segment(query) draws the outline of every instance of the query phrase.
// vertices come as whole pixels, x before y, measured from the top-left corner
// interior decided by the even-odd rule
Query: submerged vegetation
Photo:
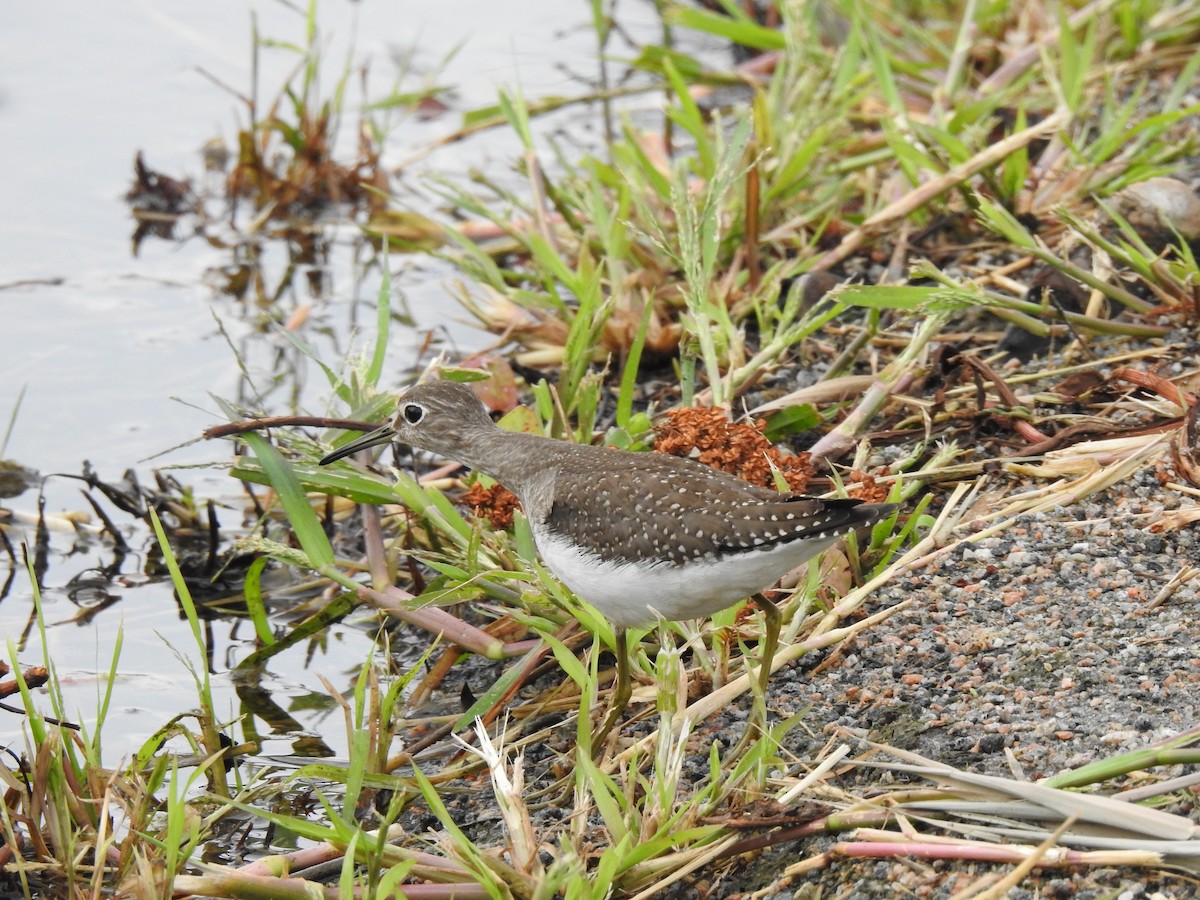
[[[503,426],[591,444],[691,456],[767,486],[904,503],[903,514],[827,553],[779,594],[785,629],[776,667],[853,646],[912,601],[878,608],[872,594],[1028,515],[1076,502],[1147,468],[1192,497],[1200,487],[1192,363],[1198,302],[1196,169],[1200,11],[1193,2],[778,4],[659,4],[663,38],[630,61],[634,87],[610,88],[618,19],[593,0],[601,88],[585,97],[542,102],[508,89],[453,136],[505,128],[522,146],[515,175],[432,180],[424,209],[403,205],[383,163],[390,113],[441,102],[437,86],[364,102],[353,150],[340,154],[350,69],[324,98],[314,5],[295,78],[264,105],[254,84],[218,197],[137,163],[138,239],[170,237],[183,219],[235,246],[231,281],[278,321],[251,247],[278,237],[299,257],[323,247],[327,228],[354,226],[381,280],[368,349],[355,361],[320,360],[291,321],[287,333],[327,377],[337,420],[221,402],[230,423],[209,430],[239,446],[231,471],[254,499],[253,527],[190,569],[180,535],[206,527],[194,499],[170,482],[119,507],[151,524],[197,645],[187,654],[198,702],[118,767],[102,753],[106,698],[91,732],[46,719],[26,673],[12,676],[29,718],[29,745],[0,764],[6,791],[0,830],[6,886],[29,895],[213,896],[654,897],[685,888],[725,893],[741,859],[805,837],[834,837],[735,887],[748,896],[784,891],[862,857],[959,861],[924,873],[929,891],[993,897],[1049,868],[1196,869],[1189,782],[1169,780],[1197,762],[1196,731],[1036,782],[968,772],[753,696],[755,649],[764,625],[752,607],[633,633],[634,704],[615,734],[593,748],[594,715],[611,688],[613,627],[544,571],[519,508],[499,485],[456,468],[316,466],[354,428],[392,415],[385,370],[472,382]],[[380,638],[349,698],[335,692],[351,754],[345,764],[257,758],[255,715],[229,723],[213,707],[202,614],[192,596],[217,573],[235,582],[258,644],[234,674],[258,685],[276,653],[319,637],[329,622],[370,610]],[[473,359],[387,359],[395,254],[428,254],[455,267],[454,297],[498,342]],[[538,131],[541,117],[564,110],[603,117],[605,143],[573,156]],[[772,729],[743,752],[731,753],[737,710],[766,701]],[[238,821],[263,841],[252,853],[224,843],[225,869],[203,851]],[[728,67],[687,50],[698,33],[738,49],[745,62]],[[425,643],[401,665],[390,652],[394,621],[416,627]],[[661,121],[636,125],[620,104],[662,105]],[[66,723],[44,635],[51,715]],[[1136,804],[1106,795],[1137,782]],[[1196,574],[1187,564],[1170,581],[1177,588]],[[459,689],[462,703],[424,704]],[[984,884],[977,863],[1004,873]]]

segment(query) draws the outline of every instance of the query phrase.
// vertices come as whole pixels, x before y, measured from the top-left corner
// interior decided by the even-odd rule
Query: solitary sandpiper
[[[598,748],[629,700],[631,689],[625,628],[654,622],[705,617],[749,597],[764,611],[766,625],[759,676],[764,698],[780,630],[781,615],[774,603],[760,592],[852,530],[881,521],[896,509],[893,504],[866,504],[854,499],[824,499],[764,489],[694,461],[657,453],[635,453],[572,443],[497,428],[470,387],[452,382],[431,382],[414,386],[399,398],[397,413],[389,423],[335,450],[320,461],[322,466],[362,449],[395,441],[450,458],[493,477],[519,497],[543,562],[564,584],[603,613],[616,626],[617,683],[613,701],[595,740]]]

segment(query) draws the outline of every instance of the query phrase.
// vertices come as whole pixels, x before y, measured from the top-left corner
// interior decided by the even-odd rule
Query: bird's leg
[[[763,611],[765,622],[765,629],[761,644],[761,652],[758,676],[758,690],[754,692],[751,715],[744,733],[733,751],[733,755],[738,755],[749,747],[754,740],[767,734],[767,696],[774,656],[777,648],[782,622],[782,614],[774,602],[762,594],[757,594],[752,597],[753,602]]]
[[[774,602],[762,594],[755,594],[752,601],[763,611],[765,619],[765,634],[763,639],[762,656],[759,674],[760,688],[765,703],[773,665],[774,656],[777,649],[782,623],[782,613]]]
[[[625,628],[615,628],[616,649],[617,681],[608,711],[599,729],[594,734],[592,739],[593,755],[598,754],[606,739],[627,705],[632,693],[627,639]]]

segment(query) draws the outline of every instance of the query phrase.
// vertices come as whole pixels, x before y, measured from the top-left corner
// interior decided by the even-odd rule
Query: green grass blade
[[[654,312],[653,302],[646,298],[637,331],[626,355],[620,383],[615,416],[616,425],[620,428],[627,429],[633,414],[633,406],[638,380],[639,367],[647,336],[650,322]]]
[[[385,241],[382,257],[382,281],[377,300],[376,335],[371,361],[365,374],[365,382],[372,388],[377,386],[381,378],[386,355],[390,321],[391,275],[387,245]]]
[[[680,5],[671,8],[666,18],[669,24],[704,32],[734,43],[765,51],[782,50],[786,48],[786,36],[778,30],[759,25],[743,13],[735,18],[725,15]]]
[[[495,705],[522,674],[523,666],[519,660],[513,664],[509,665],[484,693],[480,695],[467,711],[454,723],[453,730],[457,732],[471,725],[477,716],[481,716]]]
[[[335,559],[331,544],[309,502],[306,494],[292,467],[272,445],[257,433],[248,432],[241,436],[262,465],[271,485],[277,493],[299,542],[313,564],[318,569],[333,565]]]
[[[275,636],[269,622],[263,597],[261,583],[261,575],[268,561],[268,557],[262,556],[254,560],[248,570],[244,582],[243,591],[251,620],[254,626],[257,638],[263,645],[269,647],[275,643]]]

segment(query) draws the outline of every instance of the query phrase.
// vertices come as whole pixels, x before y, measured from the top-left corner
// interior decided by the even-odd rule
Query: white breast
[[[570,589],[593,605],[618,627],[626,627],[651,623],[659,617],[676,620],[708,616],[771,586],[790,570],[835,543],[836,537],[820,541],[806,540],[723,558],[690,562],[683,566],[664,563],[648,566],[625,562],[612,562],[582,551],[564,540],[535,530],[534,537],[541,555],[548,568]]]

